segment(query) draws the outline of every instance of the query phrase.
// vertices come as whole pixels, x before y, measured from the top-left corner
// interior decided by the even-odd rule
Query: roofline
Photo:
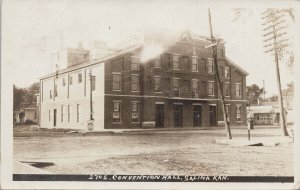
[[[227,62],[235,67],[240,71],[247,76],[249,75],[249,73],[243,69],[238,65],[231,60],[231,59],[226,56],[226,60]]]
[[[67,72],[76,70],[90,66],[97,65],[95,64],[103,63],[103,62],[113,58],[137,49],[142,47],[142,44],[136,44],[138,45],[133,45],[133,46],[127,49],[125,49],[115,53],[115,54],[108,55],[102,58],[103,59],[95,60],[91,60],[85,63],[76,65],[76,66],[71,67],[63,69],[58,71],[58,74],[62,74]],[[52,73],[47,75],[39,78],[39,80],[41,80],[52,77],[56,75],[56,72],[54,72]]]

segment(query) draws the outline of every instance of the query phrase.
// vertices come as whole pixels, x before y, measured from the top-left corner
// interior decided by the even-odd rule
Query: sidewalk
[[[13,164],[13,173],[16,174],[50,174],[50,172],[34,167],[28,164],[24,164],[24,163],[18,161],[14,161]]]

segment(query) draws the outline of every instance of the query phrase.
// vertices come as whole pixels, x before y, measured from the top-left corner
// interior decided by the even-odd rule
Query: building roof
[[[103,63],[105,61],[110,59],[124,54],[135,50],[142,47],[142,44],[137,44],[124,49],[113,54],[111,54],[102,58],[103,59],[89,61],[81,64],[75,65],[76,66],[66,68],[58,71],[58,74],[60,74],[75,70],[89,66],[94,65],[99,63]],[[56,75],[57,73],[55,72],[48,75],[44,76],[38,79],[40,79],[40,80],[48,78]]]
[[[252,112],[253,113],[278,113],[280,112],[278,107],[270,106],[272,105],[269,105],[265,106],[250,106],[246,109]]]
[[[237,69],[245,75],[247,76],[250,74],[242,68],[231,60],[230,58],[226,57],[226,59],[227,63],[228,63]]]

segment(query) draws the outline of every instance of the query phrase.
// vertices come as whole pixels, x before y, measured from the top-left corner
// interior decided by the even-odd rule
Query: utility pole
[[[230,123],[228,118],[228,114],[226,109],[225,100],[224,96],[223,89],[220,78],[218,69],[217,58],[217,47],[218,41],[214,38],[212,29],[211,16],[210,9],[208,9],[209,17],[210,35],[211,39],[211,43],[213,44],[209,45],[212,47],[213,53],[214,66],[215,70],[215,74],[217,81],[218,86],[221,94],[221,103],[223,112],[223,116],[225,124],[225,127],[227,131],[227,137],[230,139],[232,139],[231,131],[230,127]]]
[[[265,28],[263,30],[265,39],[263,42],[267,44],[263,46],[268,49],[264,52],[267,53],[272,53],[273,56],[274,54],[274,58],[276,69],[277,82],[278,90],[278,98],[280,109],[280,116],[281,116],[280,120],[282,131],[282,135],[284,136],[288,136],[286,125],[285,113],[283,105],[282,93],[281,86],[280,72],[279,63],[280,56],[282,55],[283,51],[284,48],[288,46],[287,41],[287,39],[283,38],[286,34],[286,32],[282,31],[283,29],[287,28],[287,26],[282,24],[284,24],[287,22],[281,17],[285,17],[285,13],[283,9],[282,10],[278,9],[267,9],[266,11],[262,13],[263,17],[261,18],[266,22],[262,23]]]

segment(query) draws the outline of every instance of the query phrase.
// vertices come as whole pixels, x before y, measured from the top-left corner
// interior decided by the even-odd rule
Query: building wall
[[[41,80],[42,87],[41,92],[42,101],[41,102],[41,127],[51,128],[54,127],[54,109],[56,109],[56,127],[69,128],[76,128],[85,129],[87,125],[87,122],[90,118],[90,85],[89,74],[92,70],[92,75],[96,76],[96,86],[95,91],[92,92],[93,100],[93,107],[95,123],[95,130],[100,130],[104,128],[104,84],[104,64],[99,63],[95,66],[91,66],[74,71],[58,75],[58,77],[54,76],[46,79]],[[82,80],[79,84],[78,77],[78,73],[82,73]],[[54,96],[54,87],[55,83],[57,86],[57,96]],[[80,105],[78,117],[79,119],[77,122],[77,104]],[[70,120],[68,120],[68,106],[70,106]],[[70,77],[74,78],[73,79],[72,86],[70,83]],[[63,78],[65,78],[65,86],[63,86]],[[52,98],[50,98],[50,89],[52,93]],[[62,106],[64,107],[62,110]]]
[[[174,104],[183,104],[183,127],[189,127],[193,126],[193,104],[202,104],[202,126],[210,126],[209,113],[209,105],[212,104],[216,105],[216,121],[223,121],[223,113],[220,101],[220,93],[218,90],[217,82],[213,73],[208,73],[208,59],[213,57],[210,49],[204,47],[208,44],[199,42],[193,49],[189,43],[178,43],[174,46],[170,46],[158,56],[161,62],[161,68],[156,68],[153,60],[147,60],[139,63],[139,69],[131,69],[131,63],[133,58],[140,58],[144,55],[146,50],[142,48],[111,58],[102,63],[59,74],[56,79],[55,76],[41,80],[41,127],[53,127],[53,110],[57,108],[57,127],[86,128],[86,121],[89,120],[89,94],[90,84],[88,76],[91,67],[93,75],[96,75],[96,89],[93,93],[94,106],[95,112],[94,116],[96,130],[100,130],[104,128],[142,128],[146,126],[146,123],[155,123],[156,115],[156,104],[164,104],[164,127],[174,127]],[[232,125],[246,125],[246,79],[245,75],[228,63],[225,58],[224,47],[222,44],[218,48],[218,61],[221,81],[224,89],[225,82],[230,82],[230,93],[226,98],[226,102],[230,107],[230,120]],[[121,90],[113,90],[112,85],[113,73],[120,73],[121,77]],[[113,122],[114,102],[119,102],[121,106],[120,112],[121,122]],[[131,76],[139,76],[139,91],[131,91]],[[132,102],[138,102],[138,122],[132,122]],[[179,79],[179,95],[174,94],[172,81],[174,77]],[[161,92],[155,92],[154,78],[161,77]],[[173,67],[173,53],[179,54],[179,69],[175,70]],[[198,80],[198,96],[194,96],[192,89],[192,79]],[[208,95],[208,81],[214,81],[214,95]],[[197,60],[198,72],[192,71],[192,56],[197,56]],[[76,105],[81,104],[81,118],[78,123],[76,119]],[[240,98],[235,95],[236,87],[235,83],[240,83],[242,91]],[[68,123],[67,116],[67,108],[70,104],[72,108],[71,120]],[[241,121],[237,121],[237,105],[241,105]],[[224,70],[227,65],[230,69],[230,77],[226,78],[224,75]],[[64,119],[61,123],[61,105],[65,105]],[[82,73],[82,82],[78,84],[78,74]],[[54,97],[54,86],[57,86],[57,97]],[[67,85],[65,86],[61,85],[64,77]],[[73,80],[73,84],[70,85],[70,76]],[[50,89],[52,92],[52,98],[50,98]],[[50,121],[49,118],[49,109],[50,111]]]
[[[169,49],[159,56],[161,61],[161,68],[155,68],[153,60],[148,60],[140,64],[139,70],[132,70],[130,67],[131,61],[131,57],[141,57],[143,53],[143,49],[121,56],[115,58],[106,62],[105,79],[106,83],[105,90],[105,106],[106,110],[105,115],[105,128],[136,128],[143,127],[143,122],[155,122],[155,103],[159,102],[164,104],[164,121],[165,127],[174,127],[173,101],[183,103],[183,114],[184,116],[183,127],[191,127],[193,124],[192,114],[193,103],[202,103],[202,126],[209,126],[209,104],[216,104],[217,108],[217,121],[223,121],[223,114],[220,101],[215,100],[220,99],[220,95],[214,74],[208,73],[207,60],[212,57],[211,52],[205,50],[203,46],[196,48],[196,54],[198,57],[198,72],[191,72],[192,51],[183,55],[188,59],[187,63],[183,63],[182,54],[179,60],[179,70],[172,70],[172,53],[177,53],[188,52],[186,45],[169,47]],[[228,64],[225,60],[225,56],[219,55],[218,61],[221,79],[223,83],[230,82],[230,95],[226,99],[226,104],[230,104],[230,120],[233,125],[246,125],[246,108],[245,93],[246,77],[236,69]],[[130,103],[133,101],[139,101],[140,118],[141,122],[133,124],[130,120]],[[114,101],[121,101],[121,112],[122,122],[117,124],[112,124],[113,104]],[[122,82],[120,91],[112,91],[112,73],[121,73]],[[140,92],[131,92],[130,87],[131,82],[130,77],[133,74],[138,74],[140,78]],[[197,79],[199,82],[199,98],[193,100],[192,87],[192,79]],[[173,78],[179,78],[180,93],[180,97],[173,96],[173,87],[171,82]],[[208,81],[215,81],[215,96],[209,96],[208,94]],[[155,92],[154,87],[154,77],[161,77],[161,92]],[[241,97],[236,97],[235,92],[235,83],[241,83],[242,89]],[[237,121],[237,105],[242,105],[241,121]],[[225,65],[230,68],[230,77],[225,79],[224,72]],[[189,88],[186,88],[186,84],[181,81],[188,82]],[[182,90],[183,88],[189,89],[185,91]],[[186,98],[191,100],[181,100]],[[202,85],[204,81],[206,85]]]

